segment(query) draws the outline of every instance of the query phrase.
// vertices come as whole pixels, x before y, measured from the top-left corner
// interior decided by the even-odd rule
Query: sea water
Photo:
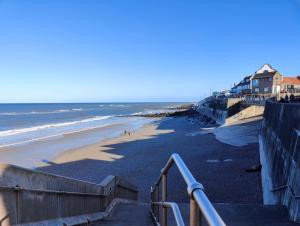
[[[183,103],[53,103],[49,104],[0,104],[0,148],[22,145],[38,141],[49,139],[68,134],[103,127],[113,126],[113,129],[108,130],[103,136],[105,139],[121,133],[123,129],[132,130],[137,129],[149,121],[149,119],[138,117],[139,114],[164,112],[165,111],[170,111],[169,109],[182,104]],[[88,142],[93,142],[93,139]]]

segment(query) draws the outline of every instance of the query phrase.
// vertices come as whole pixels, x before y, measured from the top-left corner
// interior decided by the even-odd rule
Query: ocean
[[[152,120],[147,118],[138,117],[139,114],[148,113],[156,113],[160,112],[171,111],[170,108],[180,105],[184,103],[56,103],[50,104],[0,104],[0,148],[7,147],[17,146],[48,139],[52,139],[61,136],[82,131],[101,128],[107,128],[111,125],[111,129],[102,134],[103,139],[116,136],[120,134],[125,130],[135,130]],[[82,145],[96,142],[96,138],[82,140]],[[97,136],[97,141],[99,141],[99,136]]]

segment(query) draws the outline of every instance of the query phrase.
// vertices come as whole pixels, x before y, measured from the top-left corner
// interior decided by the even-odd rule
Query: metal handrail
[[[293,199],[300,199],[300,195],[295,194],[292,188],[287,184],[285,185],[276,187],[276,188],[271,189],[271,192],[277,192],[282,190],[287,189],[289,190],[291,194]]]
[[[58,194],[67,195],[82,196],[86,196],[101,197],[105,197],[105,195],[103,194],[101,194],[90,193],[78,192],[67,191],[55,190],[39,189],[25,188],[17,186],[0,186],[0,190],[10,190],[30,192],[35,193],[33,192],[40,193],[49,193]]]
[[[187,191],[190,197],[190,226],[197,226],[201,223],[200,218],[200,213],[205,219],[209,226],[226,226],[226,225],[213,206],[207,197],[204,191],[202,184],[198,183],[193,176],[187,167],[184,162],[178,154],[173,153],[164,168],[162,169],[159,177],[151,189],[151,211],[154,217],[155,222],[159,225],[159,210],[155,208],[154,203],[159,202],[159,190],[160,182],[162,182],[162,202],[167,202],[167,175],[169,170],[172,166],[175,163],[180,173],[185,181],[187,185]],[[167,226],[167,207],[162,206],[162,226]],[[180,212],[175,212],[174,214],[181,216]]]
[[[178,203],[172,202],[152,202],[152,205],[156,205],[168,208],[171,208],[173,213],[174,219],[175,217],[176,225],[179,226],[185,226],[183,219],[181,215],[181,213],[177,204]],[[154,218],[154,215],[153,216]],[[157,219],[156,220],[157,222]]]

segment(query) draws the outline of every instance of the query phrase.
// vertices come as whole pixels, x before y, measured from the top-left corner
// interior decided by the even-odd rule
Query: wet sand
[[[20,166],[28,168],[33,168],[44,165],[45,162],[50,162],[62,153],[63,153],[76,147],[76,148],[85,147],[91,144],[99,143],[99,142],[112,137],[117,137],[121,135],[124,130],[132,129],[133,131],[137,128],[133,127],[129,127],[127,123],[117,123],[119,124],[114,124],[96,128],[83,130],[76,132],[58,135],[32,142],[27,142],[23,144],[0,148],[0,163],[6,163]],[[159,119],[145,119],[143,123],[152,122]]]
[[[96,144],[70,150],[59,155],[52,161],[40,164],[38,169],[44,171],[98,183],[102,181],[104,177],[110,174],[122,177],[138,186],[140,201],[149,201],[150,186],[157,178],[162,168],[171,154],[175,152],[179,153],[197,180],[204,184],[206,193],[213,202],[232,203],[262,203],[262,195],[260,177],[260,172],[246,172],[247,168],[259,164],[259,156],[257,139],[249,140],[245,143],[235,145],[232,139],[240,139],[237,131],[232,138],[227,132],[221,143],[214,134],[215,128],[210,125],[204,126],[186,117],[179,117],[170,119],[158,120],[145,126],[140,130],[114,138],[105,140]],[[169,190],[168,196],[170,200],[180,202],[187,201],[186,188],[183,180],[175,169],[171,169],[168,182]],[[251,137],[255,138],[258,133],[260,121],[244,122],[239,129],[242,133],[249,124],[251,128]],[[227,129],[231,129],[229,124]],[[229,138],[230,142],[225,141]]]

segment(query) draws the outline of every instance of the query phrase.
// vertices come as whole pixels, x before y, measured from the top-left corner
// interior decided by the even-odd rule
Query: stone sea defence
[[[199,115],[199,112],[195,110],[195,105],[193,104],[184,104],[186,105],[181,105],[176,107],[172,107],[165,109],[168,111],[157,112],[151,113],[142,113],[131,115],[131,117],[140,117],[153,118],[172,117],[181,117],[186,116],[191,117],[195,117]],[[122,117],[130,117],[128,116],[119,116]]]
[[[260,156],[262,167],[262,181],[264,204],[280,204],[285,205],[288,209],[291,219],[300,223],[300,104],[286,103],[279,103],[268,99],[265,106],[264,118],[262,124],[261,133],[259,138],[260,150]]]
[[[227,117],[227,100],[220,98],[209,97],[199,102],[198,106],[196,108],[197,111],[201,114],[211,118],[219,124],[224,124]]]
[[[228,124],[236,122],[241,120],[259,116],[262,116],[264,111],[264,106],[254,104],[250,105],[243,102],[241,98],[223,98],[209,97],[199,103],[196,109],[198,112],[211,118],[219,124]]]

